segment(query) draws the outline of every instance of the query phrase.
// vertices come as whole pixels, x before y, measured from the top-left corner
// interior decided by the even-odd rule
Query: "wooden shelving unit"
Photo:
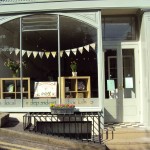
[[[26,99],[30,99],[31,95],[30,94],[30,78],[22,78],[22,83],[23,87],[22,85],[23,88],[21,89],[21,82],[20,84],[21,78],[2,78],[1,77],[0,82],[1,99],[20,99],[21,97],[21,92],[22,90],[23,96],[23,98]]]
[[[78,76],[74,77],[61,77],[61,98],[90,98],[91,96],[91,89],[90,80],[90,76]]]

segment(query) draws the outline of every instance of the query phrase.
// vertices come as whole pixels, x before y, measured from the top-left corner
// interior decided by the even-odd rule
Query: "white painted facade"
[[[11,1],[0,2],[0,23],[1,25],[15,18],[39,12],[42,13],[49,13],[62,15],[72,17],[79,20],[87,23],[93,26],[97,29],[97,45],[99,49],[97,53],[98,73],[98,83],[99,103],[98,107],[94,107],[78,108],[82,111],[96,111],[105,109],[104,118],[105,122],[139,122],[143,123],[147,126],[150,126],[150,71],[149,67],[150,63],[150,54],[149,50],[150,44],[149,40],[150,38],[150,0],[137,0],[133,1],[127,0],[122,1],[118,0],[108,0],[68,1],[59,1],[55,0],[51,1],[45,0],[46,1],[35,0],[33,1],[22,1],[18,3]],[[131,41],[120,41],[122,40],[114,41],[106,41],[102,40],[102,31],[101,16],[117,16],[119,15],[124,15],[128,16],[133,15],[138,16],[139,22],[137,22],[140,26],[137,31],[139,35],[139,39]],[[118,93],[118,97],[110,99],[105,97],[105,69],[104,64],[105,60],[104,56],[106,51],[111,49],[115,50],[117,53],[114,58],[117,59],[117,66],[118,70],[117,74],[118,80],[118,89],[120,90]],[[135,81],[136,85],[135,90],[136,96],[129,98],[124,98],[124,92],[122,87],[123,83],[123,71],[120,69],[124,67],[122,66],[123,59],[121,58],[123,49],[134,51],[135,75]],[[33,107],[34,108],[18,108],[19,112],[37,111],[41,111],[44,109],[41,107],[37,108]],[[6,108],[14,112],[16,112],[15,108]],[[6,110],[5,108],[1,108],[2,112]],[[48,112],[48,107],[44,110]]]
[[[149,118],[150,112],[150,108],[149,91],[149,77],[150,79],[149,72],[149,38],[150,34],[149,25],[150,25],[149,21],[149,17],[150,13],[149,12],[145,12],[143,16],[141,27],[141,33],[140,40],[141,50],[140,54],[141,58],[141,68],[142,70],[140,74],[141,76],[141,107],[141,114],[144,114],[141,119],[145,124],[149,125],[150,121],[148,118]]]

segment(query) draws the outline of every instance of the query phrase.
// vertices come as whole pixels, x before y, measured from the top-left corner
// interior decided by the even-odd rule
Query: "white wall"
[[[146,125],[150,126],[150,12],[145,12],[147,13],[144,13],[142,20],[140,35],[141,47],[140,55],[141,63],[141,70],[142,70],[140,74],[141,76],[141,90],[140,88],[141,96],[141,115],[142,122]]]
[[[143,8],[148,8],[149,5],[150,7],[150,1],[148,0],[133,0],[135,1],[127,0],[88,0],[83,0],[75,1],[77,0],[71,1],[64,1],[42,2],[37,2],[38,0],[34,3],[35,2],[30,3],[32,2],[26,0],[26,2],[24,0],[23,3],[18,3],[18,5],[16,0],[12,1],[16,4],[10,5],[13,4],[9,1],[8,3],[8,1],[1,3],[0,8],[0,14],[12,13],[16,12],[29,12],[50,11],[54,11],[73,10],[80,10],[99,9],[124,9]],[[26,3],[27,1],[29,4]]]

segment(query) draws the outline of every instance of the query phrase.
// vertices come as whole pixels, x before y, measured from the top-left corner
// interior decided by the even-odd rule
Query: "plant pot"
[[[51,108],[51,114],[74,114],[74,108]]]
[[[77,76],[77,72],[72,72],[72,76]]]

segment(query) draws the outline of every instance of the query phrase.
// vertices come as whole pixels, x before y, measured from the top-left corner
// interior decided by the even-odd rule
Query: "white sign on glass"
[[[57,82],[35,82],[34,87],[34,97],[57,97]]]
[[[125,88],[133,88],[133,77],[126,77],[125,80]]]
[[[115,84],[114,80],[107,80],[107,91],[111,91],[115,90]]]

